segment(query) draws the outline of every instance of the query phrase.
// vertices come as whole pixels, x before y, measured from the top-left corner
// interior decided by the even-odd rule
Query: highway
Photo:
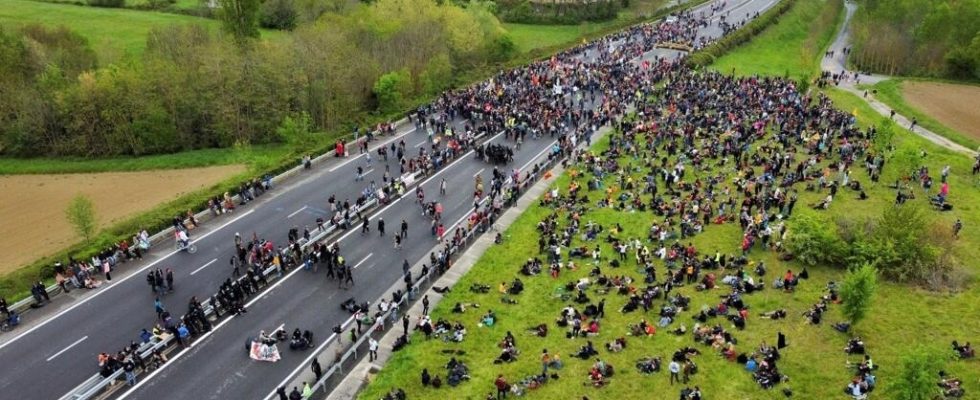
[[[318,343],[330,334],[330,329],[351,317],[337,305],[348,297],[375,302],[393,284],[402,280],[401,264],[407,259],[411,264],[426,257],[436,242],[429,233],[429,223],[410,194],[371,214],[371,234],[361,236],[359,228],[339,234],[340,253],[355,267],[355,287],[350,290],[338,289],[336,282],[325,278],[325,274],[294,270],[248,304],[248,313],[229,319],[135,388],[119,390],[117,397],[140,399],[184,398],[189,399],[261,398],[281,382],[309,355],[305,352],[295,353],[283,348],[283,359],[275,364],[251,361],[244,350],[245,339],[262,329],[270,331],[280,326],[313,330]],[[83,291],[75,291],[57,305],[61,310],[43,322],[0,338],[0,363],[5,366],[0,377],[0,393],[13,394],[16,398],[49,399],[59,397],[97,371],[96,355],[101,352],[115,352],[137,337],[140,329],[154,325],[153,295],[143,279],[145,271],[140,271],[84,297],[71,297]],[[233,252],[235,231],[248,238],[253,233],[281,244],[292,226],[313,226],[318,216],[328,219],[326,199],[333,193],[341,202],[348,197],[352,202],[371,179],[380,182],[385,163],[372,153],[373,165],[367,166],[364,157],[352,153],[350,158],[327,162],[264,195],[248,205],[193,232],[192,238],[200,250],[194,255],[161,250],[140,264],[125,264],[124,269],[174,268],[176,291],[163,298],[164,304],[178,315],[183,313],[191,295],[203,299],[214,293],[220,283],[230,276],[229,258]],[[449,225],[467,214],[472,206],[474,177],[481,174],[488,183],[493,167],[469,153],[422,182],[427,199],[436,199],[440,180],[447,179],[448,194],[439,200],[445,205],[444,219]],[[506,173],[517,167],[523,172],[553,143],[547,135],[537,141],[528,139],[516,154],[514,162],[500,169]],[[773,5],[775,0],[729,0],[725,10],[733,10],[728,20],[737,20]],[[382,137],[373,146],[386,144],[388,140],[404,140],[411,155],[426,142],[426,135],[409,124],[399,127],[394,139]],[[402,250],[394,250],[392,236],[404,218],[411,227]],[[363,182],[354,182],[355,169],[359,165],[370,171]],[[380,216],[386,221],[387,235],[379,238],[375,221]],[[718,36],[722,32],[714,23],[702,35]],[[658,49],[646,54],[644,58],[677,53]],[[504,142],[503,134],[490,138],[494,143]],[[392,175],[397,175],[397,163],[391,158]]]

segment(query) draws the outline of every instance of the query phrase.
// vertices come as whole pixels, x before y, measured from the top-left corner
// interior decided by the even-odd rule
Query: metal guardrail
[[[112,375],[104,378],[98,373],[88,379],[60,398],[60,400],[87,400],[96,396],[118,379],[123,373],[123,369],[117,369]],[[173,334],[156,341],[146,350],[138,350],[139,355],[144,361],[151,356],[155,350],[167,348],[174,340]],[[339,224],[331,224],[300,245],[304,249],[309,246],[322,240],[337,231]],[[377,198],[371,198],[358,208],[349,221],[344,219],[343,223],[349,227],[353,227],[353,223],[359,220],[358,215],[366,214],[367,210],[379,205]],[[207,319],[217,320],[215,307],[211,302],[212,295],[200,303]],[[424,171],[415,171],[396,179],[401,182],[409,182],[419,184]],[[278,279],[277,267],[270,265],[262,271],[263,277],[267,278]],[[394,193],[388,197],[389,201],[394,201],[405,194],[407,190],[403,194]],[[246,274],[235,280],[239,283],[248,278]],[[482,133],[474,136],[474,141],[486,135]],[[443,163],[443,168],[447,167],[451,162]],[[145,371],[137,370],[137,375]],[[409,296],[406,294],[402,301]],[[383,318],[376,322],[383,322]],[[405,189],[410,188],[406,184]]]
[[[9,310],[23,316],[36,302],[33,296],[29,296],[9,305]],[[173,237],[173,227],[169,227],[150,236],[149,240],[151,244],[150,249],[154,248]],[[301,164],[269,179],[271,188],[276,186],[285,180],[301,172],[305,167]],[[336,150],[332,149],[310,160],[312,165],[318,165],[336,156]],[[216,218],[210,209],[204,209],[193,216],[200,222],[206,222]],[[56,283],[45,288],[48,296],[55,296],[63,292],[61,287]],[[366,135],[345,143],[345,149],[361,144],[368,139]],[[393,123],[394,128],[397,132],[398,127],[403,125],[410,118],[406,117]],[[242,199],[237,194],[232,197],[232,201],[237,203]],[[375,139],[382,136],[373,133]]]
[[[358,353],[371,336],[370,332],[384,332],[392,326],[385,327],[385,320],[395,321],[402,306],[410,305],[419,298],[419,294],[426,290],[442,275],[437,272],[445,270],[432,266],[428,273],[422,276],[411,286],[410,290],[401,297],[397,303],[391,304],[389,311],[376,319],[375,323],[367,329],[368,334],[363,335],[342,354],[332,364],[311,387],[311,393],[316,393],[322,391],[324,395],[329,393],[328,381],[337,373],[344,374],[344,363],[353,358],[357,359]],[[498,216],[491,213],[486,221],[480,221],[478,226],[473,229],[468,229],[460,242],[455,244],[451,243],[445,245],[446,251],[446,264],[450,264],[453,257],[463,252],[471,246],[476,239],[483,234],[491,231]],[[537,181],[541,176],[565,158],[564,156],[552,156],[553,152],[544,154],[549,160],[535,172],[530,172],[527,178],[514,184],[511,177],[506,178],[504,185],[513,184],[514,195],[512,199],[516,199],[530,187],[528,183]],[[478,202],[479,207],[486,206],[490,200],[489,194]],[[324,353],[327,349],[327,344],[340,336],[334,333],[324,344]],[[472,213],[480,210],[474,208],[462,217],[461,222]],[[446,235],[451,234],[447,229]]]

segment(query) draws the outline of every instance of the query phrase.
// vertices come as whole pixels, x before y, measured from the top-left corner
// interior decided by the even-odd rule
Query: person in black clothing
[[[302,395],[298,389],[298,388],[294,386],[293,390],[290,392],[289,396],[289,400],[302,400]]]
[[[384,232],[385,224],[383,219],[381,218],[378,219],[377,228],[379,232],[379,236],[384,236]]]
[[[316,357],[314,357],[314,358],[311,365],[311,369],[312,371],[315,375],[317,381],[321,380],[322,374],[322,370],[320,365]]]

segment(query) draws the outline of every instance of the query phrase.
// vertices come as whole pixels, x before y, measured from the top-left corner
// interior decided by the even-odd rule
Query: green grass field
[[[449,343],[415,334],[409,347],[395,354],[375,380],[358,397],[373,400],[395,387],[404,389],[410,398],[437,398],[481,399],[492,390],[492,381],[500,372],[512,382],[540,371],[539,356],[542,349],[562,355],[565,365],[559,381],[548,383],[528,396],[535,398],[575,399],[582,398],[674,398],[679,387],[669,388],[666,372],[645,377],[634,368],[636,360],[647,355],[667,357],[679,347],[693,345],[705,353],[695,358],[701,370],[691,383],[700,386],[708,398],[766,399],[783,397],[779,390],[763,391],[739,365],[724,360],[708,347],[693,344],[689,335],[675,336],[662,329],[653,337],[629,337],[626,351],[613,354],[601,349],[599,357],[616,367],[616,374],[604,389],[584,385],[591,362],[570,357],[586,340],[566,338],[553,322],[566,302],[553,297],[557,287],[588,275],[589,259],[575,260],[581,267],[572,273],[566,270],[555,280],[545,274],[525,278],[517,272],[527,258],[538,256],[536,223],[554,210],[535,204],[504,233],[504,243],[484,255],[432,312],[433,320],[461,321],[469,331],[464,343]],[[753,315],[783,307],[790,315],[787,320],[773,321],[751,317],[745,331],[735,331],[727,321],[719,321],[739,339],[738,352],[750,352],[763,341],[774,343],[777,331],[787,334],[791,346],[784,351],[779,369],[792,379],[779,387],[791,387],[797,398],[818,399],[838,398],[852,374],[844,365],[849,358],[841,351],[848,337],[831,329],[829,323],[843,320],[839,306],[833,305],[822,326],[807,325],[799,315],[817,301],[828,281],[842,279],[842,271],[831,268],[810,268],[810,279],[792,294],[770,289],[745,297]],[[980,294],[975,288],[956,294],[938,294],[899,284],[881,283],[869,317],[856,327],[878,364],[879,392],[887,392],[895,379],[900,358],[912,334],[917,342],[943,352],[951,340],[965,340],[980,330],[980,321],[962,316],[976,315]],[[934,170],[949,162],[957,173],[950,181],[958,190],[958,213],[935,215],[949,224],[956,215],[970,221],[980,219],[980,210],[964,199],[980,197],[980,189],[971,185],[967,159],[934,146],[917,136],[904,136],[898,142],[908,141],[929,151],[928,166]],[[591,339],[597,347],[627,334],[626,324],[656,320],[656,312],[618,313],[626,298],[615,294],[601,295],[588,291],[593,303],[604,297],[608,301],[600,335]],[[861,202],[848,195],[841,195],[829,212],[832,217],[872,216],[891,203],[893,193],[884,186],[869,188],[870,200]],[[422,367],[445,378],[444,365],[450,358],[443,350],[464,350],[459,358],[468,364],[472,379],[455,388],[422,388],[418,377]],[[623,224],[622,238],[644,237],[651,219],[605,208],[585,213],[581,221],[594,221],[608,228],[617,223]],[[742,233],[736,224],[713,225],[690,241],[700,250],[712,254],[716,249],[727,253],[738,245]],[[828,93],[841,108],[856,110],[863,125],[882,122],[861,100],[841,90]],[[772,252],[754,250],[749,259],[767,263],[770,273],[762,280],[770,285],[773,275],[790,268],[800,272],[801,264],[779,261]],[[515,363],[492,364],[499,352],[497,344],[509,330],[515,335],[521,355]],[[689,286],[676,290],[691,298],[692,309],[715,305],[727,290],[696,292]],[[503,304],[495,286],[503,281],[509,282],[520,276],[525,283],[525,292],[514,297],[520,305]],[[965,231],[956,252],[964,261],[980,256],[976,245],[980,240],[980,230]],[[969,383],[980,379],[980,371],[973,362],[946,362],[945,370]],[[603,264],[605,274],[630,276],[635,280],[642,278],[631,256],[618,270]],[[796,214],[813,213],[804,205],[818,200],[819,194],[802,192]],[[552,329],[547,339],[526,334],[527,329],[544,322]],[[492,308],[500,320],[491,328],[478,326],[481,315]],[[455,303],[479,303],[480,307],[459,315],[449,312]],[[474,294],[466,289],[476,282],[492,286],[490,294]],[[552,185],[564,193],[571,179],[566,172]],[[685,312],[670,330],[682,323],[692,328],[691,312]],[[604,258],[613,253],[608,244],[603,244]],[[865,171],[854,177],[868,183]],[[596,245],[576,239],[572,245]],[[563,227],[568,214],[559,214]],[[658,277],[663,276],[663,266],[658,265]],[[606,185],[616,185],[613,177]]]
[[[741,76],[757,74],[762,75],[798,77],[802,75],[816,77],[820,70],[820,58],[836,32],[843,18],[841,0],[798,1],[780,20],[776,25],[771,26],[750,42],[737,48],[716,60],[710,67],[724,73],[734,73]]]
[[[0,25],[9,28],[35,23],[52,26],[66,26],[87,38],[98,55],[101,64],[123,60],[140,55],[145,47],[147,34],[155,27],[177,24],[201,24],[218,30],[218,21],[203,18],[160,12],[90,7],[71,4],[58,4],[24,0],[5,0],[0,8]],[[282,36],[279,32],[262,30],[263,38],[272,39]]]
[[[910,117],[915,117],[920,125],[936,133],[944,136],[954,142],[971,149],[976,149],[979,143],[968,135],[946,126],[930,116],[910,105],[905,101],[902,92],[902,85],[907,79],[889,79],[873,85],[860,85],[862,89],[872,90],[877,90],[876,98],[886,104],[900,114]],[[948,82],[950,83],[963,84],[960,82]]]
[[[601,30],[605,27],[611,26],[612,22],[604,23],[584,23],[580,25],[539,25],[508,23],[503,24],[520,52],[525,53],[535,49],[544,48],[577,42],[587,35]]]

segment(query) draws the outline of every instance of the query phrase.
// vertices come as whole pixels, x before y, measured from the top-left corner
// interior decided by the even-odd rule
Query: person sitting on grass
[[[620,337],[612,342],[606,343],[606,347],[609,352],[613,353],[617,353],[622,351],[626,346],[626,340],[624,337]]]
[[[958,342],[954,340],[951,345],[953,349],[960,359],[967,359],[975,357],[975,352],[970,343],[968,342],[961,346]]]
[[[491,327],[495,324],[496,320],[496,318],[495,314],[492,310],[488,310],[487,312],[481,319],[482,326]]]
[[[586,345],[582,346],[579,350],[575,355],[575,357],[585,360],[599,353],[595,349],[591,341],[587,341]]]

